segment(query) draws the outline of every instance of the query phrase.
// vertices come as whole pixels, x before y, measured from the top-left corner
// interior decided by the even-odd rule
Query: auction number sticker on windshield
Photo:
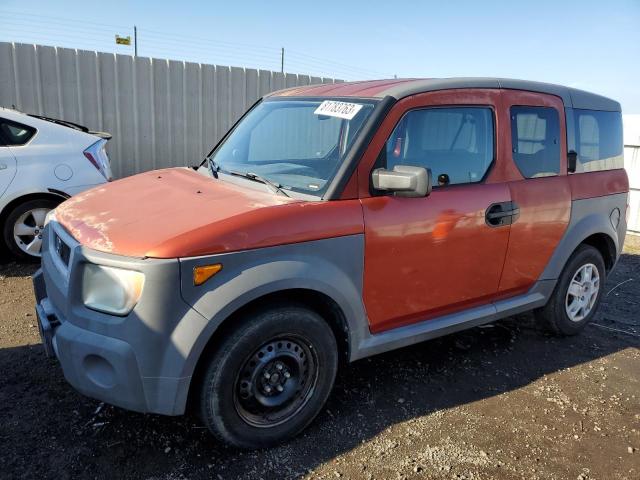
[[[324,100],[313,113],[319,115],[330,116],[350,120],[357,114],[362,107],[362,104],[328,100]]]

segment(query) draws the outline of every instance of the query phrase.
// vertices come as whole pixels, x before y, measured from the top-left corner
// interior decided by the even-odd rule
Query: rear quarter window
[[[623,134],[621,112],[598,111],[578,109],[574,109],[574,123],[576,143],[576,150],[578,154],[576,166],[576,173],[590,172],[624,168],[623,152]]]
[[[36,129],[32,127],[8,120],[0,118],[0,145],[5,146],[17,146],[24,145],[36,134]]]

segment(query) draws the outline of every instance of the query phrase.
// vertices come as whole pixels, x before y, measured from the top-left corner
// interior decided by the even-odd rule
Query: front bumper
[[[40,269],[33,277],[34,289],[36,293],[36,312],[40,333],[45,351],[48,356],[55,356],[59,361],[66,379],[74,388],[83,394],[127,409],[143,412],[150,411],[143,387],[143,378],[140,373],[135,354],[131,346],[124,341],[87,331],[59,318],[48,299],[42,294],[46,292],[43,273]],[[156,413],[172,413],[165,410]]]
[[[56,231],[73,248],[68,266],[61,265],[60,259],[50,247],[51,228],[47,226],[43,244],[42,267],[33,277],[38,325],[45,352],[58,359],[66,379],[75,389],[87,396],[134,411],[173,415],[184,414],[191,377],[192,365],[187,365],[186,358],[191,346],[190,338],[175,338],[175,329],[184,322],[194,328],[205,323],[205,319],[183,301],[180,295],[178,262],[128,259],[85,249],[63,233],[58,225]],[[145,290],[138,304],[127,317],[117,317],[87,309],[82,303],[80,296],[82,264],[87,262],[138,269],[146,273]]]

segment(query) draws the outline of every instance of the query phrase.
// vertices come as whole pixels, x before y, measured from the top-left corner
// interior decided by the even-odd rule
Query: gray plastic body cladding
[[[570,256],[580,243],[591,235],[603,233],[608,235],[615,245],[616,262],[620,255],[626,234],[626,224],[625,213],[627,204],[628,192],[598,197],[572,201],[571,214],[569,224],[565,233],[555,250],[549,262],[540,277],[541,280],[557,279]],[[620,213],[620,221],[615,228],[610,219],[612,211],[617,208]]]
[[[202,315],[203,320],[197,323],[180,324],[174,333],[175,338],[181,340],[181,345],[188,354],[185,366],[185,376],[192,372],[207,343],[221,323],[236,311],[253,300],[271,293],[294,289],[306,289],[324,294],[332,299],[341,308],[351,336],[369,328],[362,300],[363,265],[364,261],[364,236],[359,234],[321,240],[194,258],[180,259],[181,274],[181,288],[185,301]],[[221,271],[201,286],[193,286],[193,270],[196,266],[219,263],[224,266]]]
[[[57,224],[52,222],[45,230],[42,261],[42,269],[47,297],[40,303],[49,315],[55,316],[61,323],[55,333],[54,342],[57,346],[58,356],[66,378],[77,389],[86,395],[137,411],[170,414],[183,413],[189,380],[184,375],[185,352],[180,348],[180,340],[173,337],[178,323],[188,324],[202,321],[201,316],[184,302],[179,292],[180,273],[178,260],[159,260],[130,258],[102,253],[82,247]],[[88,309],[82,303],[82,265],[87,262],[103,265],[141,271],[146,276],[141,298],[131,313],[124,317],[112,316]],[[86,363],[91,354],[107,359],[115,371],[115,385],[105,386],[93,380]],[[72,248],[68,272],[49,247],[53,230]]]
[[[351,360],[355,360],[369,356],[400,348],[494,321],[531,310],[545,305],[555,286],[555,281],[539,281],[525,294],[505,300],[480,306],[452,314],[439,317],[373,335],[368,330],[353,340],[357,344],[352,348]]]

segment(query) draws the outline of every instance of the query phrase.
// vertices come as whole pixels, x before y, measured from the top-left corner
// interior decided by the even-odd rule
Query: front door
[[[433,101],[411,105],[399,114],[374,166],[392,169],[394,165],[424,166],[431,169],[434,187],[431,195],[423,198],[408,198],[376,193],[362,200],[365,228],[364,299],[372,333],[378,332],[489,303],[497,294],[509,238],[510,218],[500,213],[510,210],[510,191],[506,183],[487,181],[497,157],[496,132],[496,112],[500,105],[500,92],[484,91],[482,97],[429,94],[426,98],[434,100],[451,99],[435,106]],[[457,105],[456,98],[464,102]]]

